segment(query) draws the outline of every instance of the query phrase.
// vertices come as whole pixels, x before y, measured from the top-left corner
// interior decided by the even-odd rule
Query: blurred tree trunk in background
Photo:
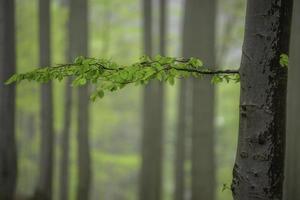
[[[15,73],[16,64],[15,35],[15,0],[0,0],[0,199],[12,200],[15,192],[17,173],[17,157],[15,135],[15,85],[4,85],[5,80]]]
[[[284,176],[285,140],[286,95],[287,79],[287,67],[281,64],[281,55],[289,53],[289,43],[291,19],[293,0],[267,0],[263,1],[248,1],[247,6],[244,41],[242,58],[240,72],[241,81],[239,134],[235,165],[233,171],[232,192],[235,200],[251,200],[258,199],[269,200],[282,199],[282,193]]]
[[[72,81],[68,78],[65,86],[64,109],[65,109],[64,116],[64,122],[62,135],[61,142],[61,152],[60,171],[60,175],[59,179],[60,189],[59,187],[60,193],[60,199],[63,200],[68,200],[69,198],[69,169],[70,167],[69,162],[70,142],[70,136],[71,120],[72,100],[72,90],[71,85]]]
[[[143,96],[143,131],[141,148],[142,152],[142,160],[140,176],[139,200],[160,200],[162,195],[162,161],[163,147],[162,149],[163,141],[163,109],[164,93],[162,84],[156,81],[154,81],[147,85],[146,85]],[[153,56],[152,17],[152,0],[143,0],[144,22],[144,53],[149,56]],[[161,1],[160,8],[160,34],[165,34],[165,13],[165,1]],[[160,35],[160,53],[165,54],[165,35]]]
[[[77,137],[78,145],[78,175],[77,198],[79,200],[88,200],[90,195],[91,175],[91,163],[89,141],[89,101],[88,86],[83,86],[78,89],[78,116],[77,120],[78,128],[78,133]],[[73,59],[77,56],[81,55],[86,57],[88,54],[88,0],[71,0],[70,3],[70,44],[70,54]]]
[[[185,167],[186,155],[187,125],[187,121],[188,105],[187,107],[188,93],[189,89],[188,88],[188,81],[190,80],[181,80],[179,88],[179,93],[178,97],[179,101],[178,107],[177,134],[175,146],[175,175],[174,173],[175,181],[175,185],[174,200],[184,200],[185,196]]]
[[[64,121],[61,142],[61,154],[60,169],[59,186],[60,184],[59,192],[60,190],[59,196],[60,200],[68,200],[69,198],[69,171],[70,165],[69,161],[70,149],[70,135],[72,107],[72,93],[71,82],[72,84],[71,78],[68,78],[66,82],[65,88],[64,101]],[[69,18],[66,24],[66,28],[68,33],[68,48],[66,48],[66,56],[69,63],[72,59],[70,53],[71,46],[70,46],[73,41],[71,41],[71,32],[69,22]],[[62,6],[69,8],[70,3],[69,0],[63,0],[62,2]]]
[[[203,80],[196,79],[192,79],[192,151],[192,177],[192,200],[208,199],[213,200],[215,195],[215,187],[214,136],[214,87],[210,82],[209,78],[203,78]],[[206,66],[215,66],[215,28],[216,4],[214,0],[187,0],[185,6],[185,10],[183,30],[183,57],[196,57],[202,59]]]
[[[40,147],[40,154],[39,179],[34,196],[35,196],[35,199],[48,200],[52,200],[53,186],[53,179],[54,143],[53,113],[53,104],[52,83],[51,82],[42,85],[41,92],[41,105],[40,109],[41,119],[41,127],[40,134],[41,132]],[[51,62],[51,56],[50,33],[51,35],[50,26],[50,0],[39,0],[39,52],[40,66],[45,67],[50,66]]]
[[[300,145],[299,146],[300,137],[299,133],[300,127],[299,119],[300,107],[300,91],[299,89],[300,81],[299,77],[300,73],[300,58],[299,54],[300,46],[300,4],[299,0],[294,2],[293,22],[290,52],[291,50],[290,59],[288,90],[287,123],[287,149],[286,154],[287,158],[285,187],[285,200],[300,200],[300,159],[299,161]]]

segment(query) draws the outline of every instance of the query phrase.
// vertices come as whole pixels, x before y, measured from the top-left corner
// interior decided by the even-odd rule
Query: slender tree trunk
[[[240,118],[240,124],[237,154],[233,172],[232,192],[235,200],[255,200],[259,199],[270,200],[281,200],[284,172],[285,125],[286,99],[287,73],[287,68],[281,66],[279,62],[281,54],[288,53],[289,49],[290,26],[293,0],[266,0],[264,1],[248,1],[246,17],[245,35],[240,73],[241,79]]]
[[[15,73],[16,68],[15,57],[15,9],[15,0],[0,0],[0,199],[12,200],[15,192],[17,173],[17,157],[15,137],[15,86],[13,85],[6,86],[4,83],[9,77]]]
[[[214,88],[209,79],[199,80],[193,79],[192,82],[192,155],[192,200],[206,199],[213,200],[215,191],[215,179],[214,146]],[[192,56],[201,58],[208,66],[215,66],[215,26],[216,4],[214,0],[187,0],[185,7],[184,29],[183,36],[183,56],[186,57],[193,57]]]
[[[52,200],[53,186],[52,179],[53,179],[54,143],[53,113],[53,104],[52,83],[51,82],[42,85],[41,92],[41,108],[40,112],[41,116],[41,126],[40,157],[40,164],[39,169],[40,171],[38,184],[35,193],[35,199],[48,200]],[[50,0],[39,0],[39,36],[40,66],[45,67],[50,66],[51,61],[50,34]]]
[[[60,197],[59,195],[60,200],[68,200],[69,198],[69,170],[70,166],[69,162],[70,146],[70,131],[71,125],[72,103],[72,93],[71,82],[72,84],[71,78],[68,78],[65,86],[65,90],[64,109],[65,109],[64,116],[64,123],[62,135],[61,148],[60,174],[59,182],[60,186],[59,191],[60,189]],[[71,50],[70,44],[74,41],[71,41],[71,33],[69,19],[66,25],[69,35],[68,48],[66,48],[66,56],[69,61],[73,60],[72,59],[70,53],[70,48]],[[70,4],[69,0],[63,0],[61,5],[68,8]]]
[[[70,142],[70,134],[71,120],[72,100],[72,90],[70,86],[71,86],[71,79],[67,79],[67,81],[65,91],[65,99],[64,106],[65,110],[64,121],[64,126],[62,134],[61,147],[61,152],[60,173],[60,199],[63,200],[68,200],[69,198],[69,162]]]
[[[140,175],[140,181],[139,200],[160,200],[162,195],[162,156],[163,152],[162,148],[163,144],[163,103],[164,99],[163,97],[164,93],[162,84],[158,82],[152,82],[145,87],[144,93],[143,123],[142,150],[142,163]],[[152,29],[151,25],[152,23],[152,0],[143,0],[144,18],[144,50],[145,54],[151,56],[153,50]],[[165,15],[165,1],[161,1],[160,8],[160,53],[165,53]]]
[[[179,93],[179,109],[177,125],[178,126],[177,131],[177,135],[175,149],[175,186],[174,199],[177,200],[184,200],[185,196],[185,168],[186,154],[187,120],[187,116],[188,110],[187,106],[188,94],[188,80],[181,80],[180,84]]]
[[[77,137],[78,145],[78,174],[77,197],[78,200],[88,200],[90,195],[91,175],[91,163],[89,141],[89,101],[88,88],[89,87],[85,86],[78,89],[78,116],[77,120],[78,128],[78,133]],[[70,41],[72,41],[70,44],[70,53],[73,58],[79,55],[88,56],[88,4],[87,0],[71,0],[70,5]]]
[[[299,87],[300,81],[299,77],[300,73],[300,67],[299,69],[300,61],[299,53],[300,47],[300,2],[296,0],[294,4],[293,19],[293,24],[291,40],[291,47],[289,75],[288,86],[287,122],[287,143],[286,162],[287,160],[285,187],[285,200],[300,200],[300,162],[299,158],[300,148],[298,142],[300,141],[300,137],[298,133],[300,129],[299,117],[300,107],[300,94]]]

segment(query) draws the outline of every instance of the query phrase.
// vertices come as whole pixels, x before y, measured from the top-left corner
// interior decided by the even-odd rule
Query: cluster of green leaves
[[[172,85],[175,83],[175,79],[182,78],[187,78],[191,76],[198,78],[200,78],[204,75],[212,75],[212,83],[218,83],[224,81],[231,82],[229,81],[239,82],[239,76],[238,71],[233,70],[217,71],[210,70],[209,68],[204,66],[201,60],[194,58],[187,59],[170,57],[157,56],[153,58],[145,56],[141,57],[140,61],[127,66],[122,66],[108,59],[88,58],[80,56],[75,59],[73,63],[58,65],[54,67],[43,67],[26,73],[13,75],[6,83],[10,84],[15,82],[19,82],[23,80],[34,81],[41,83],[45,83],[51,80],[58,80],[60,81],[69,76],[74,77],[73,86],[82,86],[88,84],[95,85],[96,91],[90,96],[93,101],[99,97],[102,98],[105,91],[115,91],[133,83],[137,85],[145,85],[150,81],[155,79],[159,81],[166,82]]]

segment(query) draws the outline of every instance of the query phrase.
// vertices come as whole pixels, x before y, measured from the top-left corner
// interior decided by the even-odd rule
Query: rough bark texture
[[[10,200],[13,199],[16,185],[17,171],[17,156],[15,138],[15,85],[4,85],[4,83],[9,77],[15,73],[16,64],[15,61],[15,13],[15,0],[0,0],[0,199]]]
[[[78,133],[77,137],[78,145],[78,177],[77,196],[77,200],[88,200],[90,195],[91,175],[91,163],[89,141],[89,101],[88,86],[78,88],[78,106],[77,104],[78,112]],[[70,53],[73,58],[80,55],[87,56],[88,54],[88,5],[87,0],[72,0],[70,3],[70,40],[72,41],[70,44]]]
[[[269,200],[281,200],[284,172],[285,125],[286,97],[287,75],[287,67],[282,67],[279,63],[281,53],[288,53],[289,49],[290,25],[292,9],[292,0],[265,0],[263,1],[248,1],[246,17],[245,35],[240,73],[241,79],[240,118],[240,123],[238,145],[236,160],[233,172],[232,192],[235,200],[256,200],[260,199]]]
[[[288,85],[288,90],[287,123],[287,144],[286,159],[285,190],[285,200],[300,200],[300,159],[299,161],[300,145],[299,146],[300,137],[299,133],[300,127],[299,119],[300,107],[300,93],[299,89],[300,81],[299,77],[300,73],[300,58],[299,54],[300,46],[300,2],[296,0],[294,4],[293,19],[293,24],[291,40],[290,57],[290,61]]]
[[[139,200],[160,200],[162,195],[162,156],[163,152],[162,148],[163,134],[163,96],[164,94],[162,84],[157,82],[152,82],[145,87],[143,98],[143,125],[142,148],[142,160],[140,176]],[[152,20],[152,0],[143,0],[144,18],[144,51],[146,55],[152,55],[152,26],[151,28]],[[164,10],[165,6],[161,7],[160,33],[164,34],[165,30],[165,19],[161,19],[165,16]],[[164,41],[165,43],[164,35],[161,36],[160,49],[161,53],[164,53]],[[165,0],[160,3],[165,4]]]
[[[52,200],[52,189],[53,185],[52,181],[53,177],[53,160],[54,152],[53,148],[54,139],[53,116],[52,83],[42,84],[41,91],[41,106],[40,110],[41,118],[41,127],[40,131],[41,135],[40,146],[40,155],[39,178],[37,187],[34,195],[35,199],[48,200]],[[50,0],[39,0],[39,42],[40,62],[39,60],[40,66],[45,67],[50,66],[51,55],[50,46]]]
[[[215,191],[215,179],[214,146],[214,88],[209,79],[198,80],[194,79],[192,81],[192,157],[192,200],[208,199],[213,200]],[[183,40],[183,57],[194,57],[201,58],[206,65],[215,66],[215,23],[216,3],[212,0],[186,0],[185,10]]]
[[[186,151],[186,147],[187,125],[187,105],[188,95],[187,93],[188,89],[187,84],[188,86],[188,80],[181,80],[180,84],[179,95],[178,100],[179,98],[179,108],[177,126],[177,135],[175,149],[175,184],[174,199],[177,200],[184,200],[185,194],[185,171]]]

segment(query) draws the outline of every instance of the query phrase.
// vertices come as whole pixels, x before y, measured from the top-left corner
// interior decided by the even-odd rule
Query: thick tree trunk
[[[240,118],[240,123],[238,145],[236,160],[233,172],[232,192],[235,200],[256,200],[260,199],[269,200],[281,200],[284,172],[285,125],[286,99],[287,73],[287,68],[281,66],[279,62],[281,54],[288,53],[289,49],[290,26],[292,9],[292,0],[266,0],[262,1],[248,1],[246,17],[245,35],[240,73],[241,79]]]
[[[193,78],[192,83],[192,148],[192,200],[206,199],[213,200],[215,191],[215,179],[214,146],[214,88],[209,79],[197,80]],[[216,5],[215,1],[209,0],[186,0],[185,10],[183,40],[183,57],[200,57],[208,66],[215,66],[215,25]]]
[[[143,116],[143,125],[142,148],[142,160],[140,176],[139,200],[160,200],[162,195],[162,156],[163,152],[162,148],[163,142],[163,103],[164,99],[163,97],[164,93],[162,84],[157,82],[152,82],[145,87],[143,98],[144,105]],[[152,47],[153,42],[152,37],[152,0],[143,0],[144,18],[144,48],[145,54],[151,56],[153,48]],[[160,36],[160,52],[164,54],[165,42],[164,36],[165,32],[165,11],[165,1],[161,1],[160,26]]]
[[[85,86],[78,89],[78,106],[77,104],[78,112],[78,133],[77,137],[78,145],[78,175],[77,198],[79,200],[88,200],[90,195],[91,175],[91,163],[89,141],[89,101],[88,88],[89,87]],[[70,54],[73,58],[79,55],[88,56],[88,4],[87,0],[72,0],[70,3],[70,40],[72,41],[70,44]]]
[[[285,189],[285,196],[284,194],[286,200],[300,200],[300,162],[299,158],[300,148],[299,144],[300,138],[299,132],[300,128],[299,118],[300,108],[300,93],[299,89],[300,81],[299,77],[300,73],[300,58],[299,54],[300,46],[300,2],[296,0],[294,4],[293,19],[293,24],[291,40],[289,77],[288,84],[288,88],[287,125],[287,148],[286,157],[287,164],[285,172],[286,172]]]
[[[41,129],[40,152],[40,164],[39,169],[40,171],[38,184],[35,193],[35,199],[48,200],[52,199],[53,172],[54,150],[54,139],[53,116],[52,82],[42,85],[41,92],[41,108],[40,112],[41,116]],[[51,59],[50,40],[50,0],[39,0],[39,36],[40,66],[45,67],[50,66]]]
[[[15,15],[15,0],[0,0],[0,199],[12,200],[15,192],[17,173],[17,157],[15,137],[15,86],[13,85],[6,86],[4,83],[9,77],[15,73],[16,64],[15,61]]]

